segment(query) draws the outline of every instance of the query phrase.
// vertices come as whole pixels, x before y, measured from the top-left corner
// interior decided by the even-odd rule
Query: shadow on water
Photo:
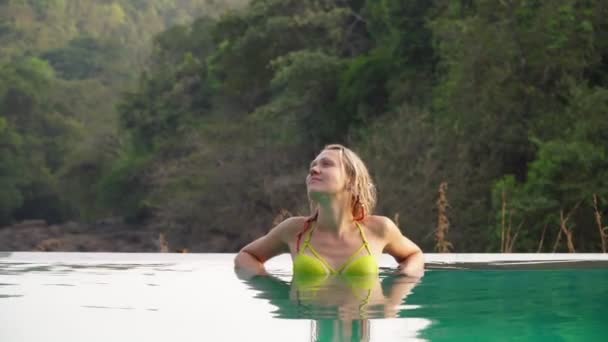
[[[85,305],[80,306],[84,308],[97,309],[102,309],[121,310],[134,310],[134,308],[132,307],[118,307],[104,306],[86,305]]]
[[[0,299],[11,298],[16,298],[23,297],[23,295],[10,295],[0,294]]]

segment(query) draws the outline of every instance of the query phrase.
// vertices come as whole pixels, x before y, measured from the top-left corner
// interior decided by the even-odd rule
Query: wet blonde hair
[[[372,213],[375,208],[377,197],[376,188],[366,166],[359,156],[350,149],[340,144],[331,144],[325,146],[321,152],[327,150],[335,150],[339,151],[340,159],[347,177],[347,190],[351,192],[351,205],[352,213],[356,220],[361,220]],[[311,201],[310,205],[312,213],[312,219],[316,218],[317,211],[315,203]]]

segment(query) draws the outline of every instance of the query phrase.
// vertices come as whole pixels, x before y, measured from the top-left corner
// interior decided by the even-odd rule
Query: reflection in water
[[[294,277],[290,283],[272,275],[247,277],[241,274],[237,274],[249,287],[257,291],[256,297],[268,300],[277,309],[272,312],[276,318],[297,319],[312,319],[310,336],[312,341],[370,341],[371,319],[381,318],[398,317],[400,311],[409,307],[401,305],[406,297],[418,283],[417,279],[392,274],[382,273],[378,276],[320,276]]]
[[[328,319],[317,320],[311,321],[311,341],[319,342],[326,341],[360,341],[365,342],[370,341],[370,329],[371,323],[369,319],[356,320]]]
[[[269,265],[273,276],[238,280],[233,271],[233,255],[148,255],[17,253],[12,259],[0,260],[0,342],[10,342],[54,340],[67,342],[86,341],[144,340],[148,342],[163,341],[356,341],[601,341],[606,340],[606,309],[608,305],[608,256],[592,256],[605,262],[567,262],[557,259],[543,264],[536,260],[496,264],[482,263],[479,256],[457,255],[459,260],[471,260],[465,264],[449,264],[460,269],[443,270],[446,265],[429,263],[424,277],[419,283],[390,273],[391,269],[382,268],[379,276],[370,278],[292,278],[291,263],[288,255]]]
[[[540,341],[553,340],[560,341],[605,340],[605,311],[608,306],[608,268],[590,269],[547,269],[498,271],[489,269],[475,270],[428,271],[419,284],[407,278],[384,274],[375,279],[328,278],[303,281],[298,279],[288,282],[272,276],[245,279],[244,283],[257,292],[257,297],[267,299],[276,309],[273,313],[276,318],[312,319],[310,339],[314,341],[357,341],[380,340],[374,334],[374,330],[390,328],[404,329],[393,333],[391,340],[413,339],[431,341],[464,341],[477,340],[482,336],[487,340]],[[399,320],[374,319],[396,316]]]

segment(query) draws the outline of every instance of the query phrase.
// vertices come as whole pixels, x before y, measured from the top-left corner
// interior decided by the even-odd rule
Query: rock
[[[12,225],[13,228],[19,229],[37,227],[46,227],[48,223],[44,220],[39,219],[35,219],[33,220],[25,220],[19,223]]]

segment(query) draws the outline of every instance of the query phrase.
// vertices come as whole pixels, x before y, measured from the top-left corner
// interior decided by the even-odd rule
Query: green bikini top
[[[314,230],[314,225],[308,232],[300,250],[299,241],[302,233],[298,234],[298,239],[296,247],[297,253],[293,262],[293,270],[294,274],[299,276],[304,275],[337,275],[358,276],[373,275],[378,274],[378,264],[370,249],[369,245],[364,233],[363,229],[358,222],[355,222],[364,244],[340,267],[335,269],[315,250],[311,244],[311,237]],[[368,254],[357,257],[364,248]],[[307,221],[307,225],[303,232],[305,232],[311,223]],[[308,249],[312,255],[304,253]]]

